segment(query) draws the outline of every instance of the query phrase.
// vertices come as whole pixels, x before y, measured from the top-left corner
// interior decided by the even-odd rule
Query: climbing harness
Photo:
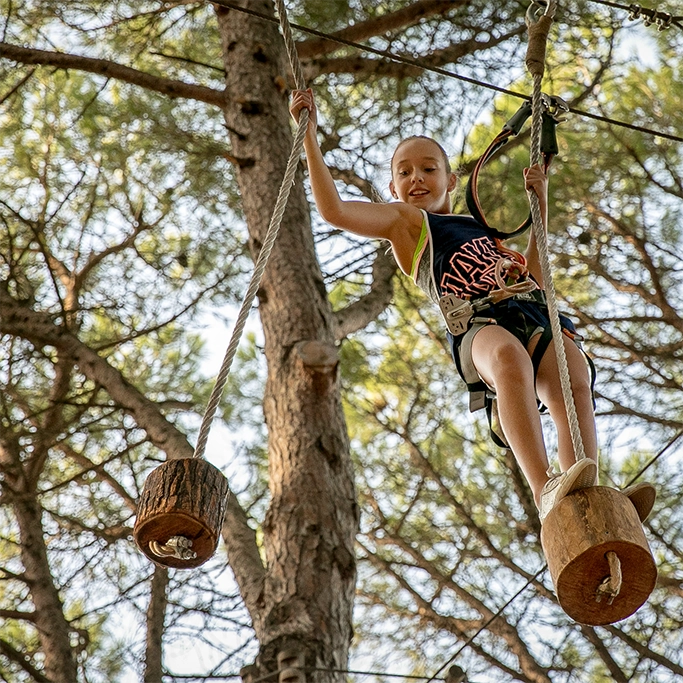
[[[532,114],[532,103],[527,99],[517,111],[504,125],[501,130],[478,160],[469,178],[466,189],[466,203],[471,214],[476,220],[487,228],[491,234],[498,238],[505,239],[513,237],[523,233],[531,226],[532,219],[531,212],[526,220],[512,231],[505,231],[497,229],[490,225],[485,217],[484,212],[479,200],[478,189],[479,174],[483,168],[511,139],[519,134],[527,120]],[[559,97],[542,94],[541,100],[542,110],[541,151],[544,171],[547,173],[554,157],[558,152],[558,146],[556,134],[556,126],[564,120],[564,115],[570,110],[566,102]]]
[[[526,319],[525,311],[505,312],[497,312],[490,307],[495,304],[486,302],[486,298],[469,302],[477,314],[471,317],[461,333],[462,337],[458,340],[453,340],[451,344],[452,351],[459,373],[465,382],[469,393],[469,411],[474,412],[485,409],[492,439],[495,444],[504,448],[509,447],[499,423],[496,392],[481,379],[472,359],[472,344],[475,336],[484,327],[494,324],[501,324],[524,344],[534,337],[538,337],[531,359],[534,378],[536,378],[541,361],[552,340],[552,332],[549,324],[537,325]],[[595,385],[596,373],[592,359],[586,354],[581,344],[581,337],[568,327],[562,326],[563,334],[573,341],[583,355],[589,369],[591,394]],[[519,302],[533,302],[544,308],[548,307],[544,290],[536,289],[529,292],[516,294],[507,298]],[[538,406],[541,413],[545,412],[546,407],[538,400]],[[565,325],[569,325],[569,321],[565,321]],[[542,316],[546,317],[542,310]]]
[[[531,298],[523,296],[538,289],[536,283],[530,279],[525,279],[510,285],[502,281],[501,271],[514,272],[521,272],[525,275],[526,267],[509,259],[500,259],[495,265],[495,276],[500,288],[490,292],[487,296],[473,300],[469,299],[462,299],[452,294],[448,294],[440,298],[438,302],[448,329],[455,337],[467,332],[469,324],[478,322],[477,314],[506,299],[515,297],[519,300],[532,300]]]

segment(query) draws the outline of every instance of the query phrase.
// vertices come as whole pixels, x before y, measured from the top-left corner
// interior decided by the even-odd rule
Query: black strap
[[[487,397],[486,406],[486,413],[489,426],[489,429],[492,441],[498,446],[502,448],[509,448],[509,445],[505,439],[504,435],[501,427],[501,434],[497,433],[494,423],[494,410],[496,402],[495,396]]]
[[[511,232],[503,232],[490,225],[486,219],[479,201],[477,188],[479,173],[486,163],[513,137],[517,136],[532,112],[531,101],[525,100],[521,107],[506,123],[477,162],[468,180],[465,196],[468,209],[473,217],[495,237],[502,239],[508,239],[523,233],[532,225],[532,217],[530,213],[524,222]],[[557,124],[562,120],[558,112],[568,111],[567,105],[559,98],[544,95],[544,105],[546,109],[542,112],[541,151],[546,172],[559,149],[557,144],[556,129]]]
[[[552,329],[550,325],[547,325],[544,329],[532,354],[531,358],[534,374],[534,382],[536,379],[541,361],[552,340]]]

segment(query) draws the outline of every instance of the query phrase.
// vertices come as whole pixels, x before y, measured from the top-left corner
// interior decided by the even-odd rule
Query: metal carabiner
[[[569,106],[561,97],[549,95],[543,92],[542,95],[541,100],[544,112],[554,119],[557,123],[561,123],[566,120],[565,116],[569,111]]]
[[[551,19],[554,18],[555,12],[557,8],[557,0],[531,0],[531,4],[526,13],[526,21],[527,25],[531,25],[536,24],[541,17],[545,15]]]

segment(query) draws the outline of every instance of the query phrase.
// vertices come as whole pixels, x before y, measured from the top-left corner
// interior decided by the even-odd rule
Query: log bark
[[[155,562],[163,566],[178,568],[192,568],[201,565],[213,555],[216,549],[223,522],[229,490],[227,481],[220,471],[209,463],[200,459],[186,458],[168,461],[153,471],[148,477],[139,501],[134,536],[142,552]],[[194,557],[183,558],[162,555],[155,551],[153,542],[165,546],[173,537],[180,537],[190,542]]]
[[[657,570],[635,508],[625,495],[612,488],[597,486],[575,492],[563,499],[550,511],[542,526],[541,540],[560,604],[569,616],[581,623],[591,625],[603,625],[615,622],[630,616],[643,604],[655,586]],[[608,552],[618,557],[620,575],[618,594],[610,602],[600,590],[602,582],[615,573],[610,566]]]

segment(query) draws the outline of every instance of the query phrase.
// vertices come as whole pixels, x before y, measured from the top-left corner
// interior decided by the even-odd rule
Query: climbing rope
[[[563,395],[575,457],[577,461],[586,457],[580,431],[563,340],[556,295],[552,275],[547,238],[542,219],[539,198],[532,192],[530,198],[532,217],[532,229],[536,240],[545,290],[549,316]],[[541,3],[540,0],[533,0],[526,14],[529,39],[526,61],[527,68],[533,78],[531,139],[530,144],[530,165],[540,164],[541,152],[542,113],[543,109],[541,85],[545,67],[545,52],[548,34],[557,5],[556,0]]]
[[[234,330],[208,403],[200,428],[197,442],[193,458],[203,458],[212,422],[221,398],[243,331],[280,227],[303,148],[304,139],[308,122],[308,110],[304,109],[301,113],[292,148],[268,229],[259,252],[252,276],[237,317]],[[288,56],[297,88],[304,89],[306,85],[288,20],[284,0],[275,0]]]

